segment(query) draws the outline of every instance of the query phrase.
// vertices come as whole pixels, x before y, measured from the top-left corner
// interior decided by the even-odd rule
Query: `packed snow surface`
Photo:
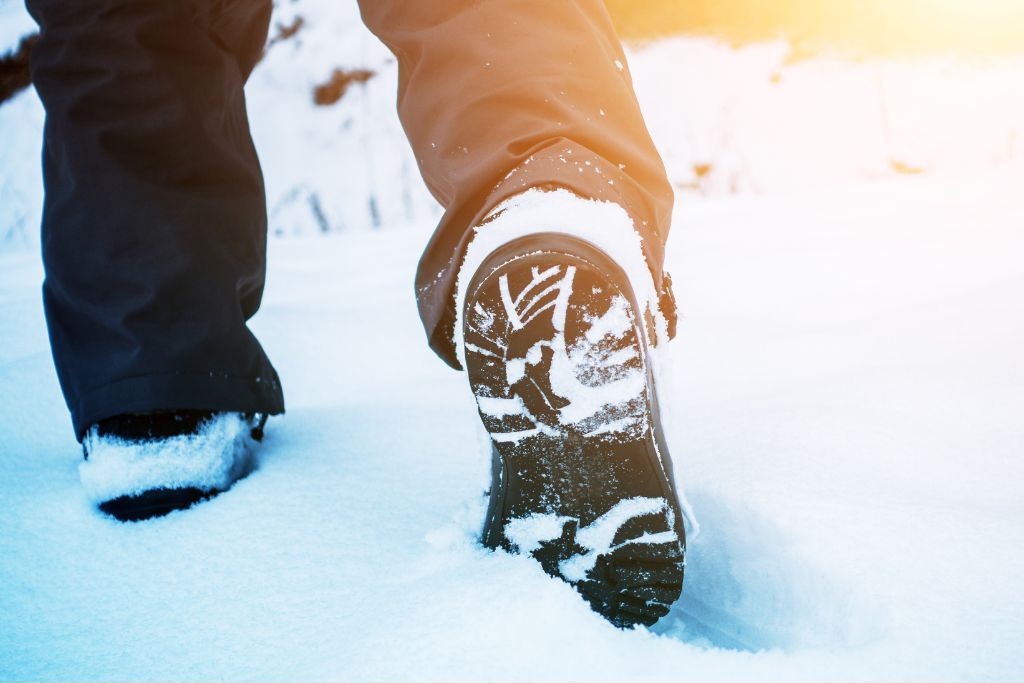
[[[483,549],[476,543],[489,464],[478,448],[474,399],[463,375],[446,368],[423,344],[412,295],[412,275],[430,225],[395,226],[384,231],[271,241],[267,298],[253,325],[283,375],[290,413],[269,423],[258,470],[209,503],[150,522],[122,525],[93,511],[77,477],[80,458],[51,366],[40,304],[41,269],[35,252],[0,253],[0,677],[5,679],[684,680],[1012,680],[1024,677],[1024,594],[1018,588],[1024,569],[1024,419],[1024,310],[1022,166],[1001,166],[983,173],[893,179],[822,193],[683,202],[668,252],[683,311],[680,337],[668,348],[677,372],[663,393],[674,405],[669,421],[675,462],[703,528],[688,550],[685,594],[669,617],[652,630],[619,631],[591,612],[574,591],[528,559]]]

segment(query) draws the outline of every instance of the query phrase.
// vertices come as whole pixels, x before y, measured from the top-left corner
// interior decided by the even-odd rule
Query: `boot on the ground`
[[[262,440],[265,418],[237,413],[181,410],[153,413],[120,415],[101,421],[89,429],[83,442],[85,459],[79,468],[81,480],[89,498],[103,512],[121,521],[140,521],[184,509],[224,491],[254,469],[256,445]]]

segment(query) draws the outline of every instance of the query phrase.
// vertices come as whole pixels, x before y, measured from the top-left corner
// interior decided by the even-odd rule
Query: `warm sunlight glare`
[[[784,38],[811,48],[833,49],[861,55],[954,52],[969,54],[986,54],[1024,52],[1024,0],[644,0],[606,0],[623,34],[634,39],[680,32],[714,34],[735,42],[743,42]]]

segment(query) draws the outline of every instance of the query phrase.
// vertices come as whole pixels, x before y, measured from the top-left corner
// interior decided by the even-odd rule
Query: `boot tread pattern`
[[[574,255],[536,251],[504,257],[484,268],[471,285],[464,312],[464,333],[467,369],[482,421],[491,436],[495,462],[491,507],[484,532],[484,544],[533,557],[548,573],[572,584],[594,609],[618,626],[650,625],[665,614],[681,592],[684,565],[684,540],[678,502],[659,453],[646,343],[635,315],[635,302],[594,263]]]

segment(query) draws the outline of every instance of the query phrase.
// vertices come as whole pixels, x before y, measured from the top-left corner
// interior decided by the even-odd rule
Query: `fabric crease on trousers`
[[[271,7],[269,0],[26,0],[42,31],[33,53],[33,79],[47,112],[43,154],[45,201],[43,215],[44,304],[55,364],[78,439],[95,421],[121,413],[188,408],[277,414],[284,411],[283,390],[273,366],[246,324],[259,308],[265,278],[267,219],[262,175],[248,125],[243,88],[266,43]],[[674,307],[662,269],[673,199],[664,167],[644,124],[620,44],[601,0],[362,0],[362,20],[395,54],[399,63],[398,113],[426,183],[446,211],[422,254],[414,289],[429,344],[446,363],[458,368],[452,342],[453,292],[461,260],[476,225],[502,201],[529,188],[565,188],[581,196],[620,203],[632,216],[665,307]],[[564,161],[566,155],[601,172],[580,173]]]

